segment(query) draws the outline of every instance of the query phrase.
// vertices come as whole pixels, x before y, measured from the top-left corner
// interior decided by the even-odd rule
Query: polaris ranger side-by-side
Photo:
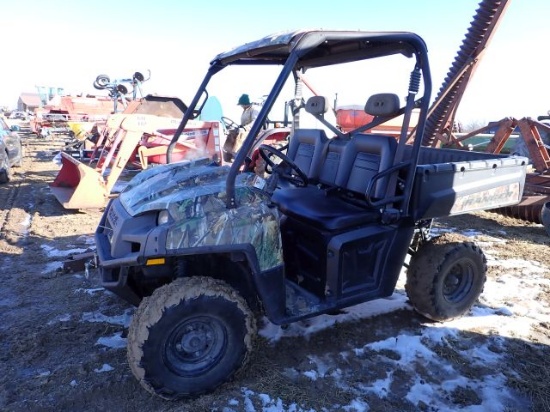
[[[257,318],[263,315],[280,326],[392,294],[403,267],[407,268],[406,291],[412,305],[421,314],[438,322],[466,314],[483,290],[486,274],[486,259],[478,246],[455,235],[430,236],[431,221],[435,218],[515,204],[521,199],[528,159],[467,151],[421,147],[432,87],[426,46],[420,37],[409,32],[313,31],[288,32],[261,39],[215,56],[174,137],[174,144],[197,108],[212,91],[219,76],[242,69],[257,82],[266,82],[262,69],[274,74],[263,106],[233,164],[223,167],[209,159],[160,165],[137,174],[118,198],[109,202],[96,232],[97,261],[103,286],[137,306],[128,337],[128,358],[132,372],[149,392],[170,400],[207,393],[231,378],[244,365],[254,345]],[[286,149],[263,145],[256,138],[281,101],[292,102],[293,125]],[[344,133],[334,120],[331,100],[312,91],[338,94],[338,100],[361,100],[370,121]],[[252,154],[257,148],[265,165],[265,173],[251,171]]]

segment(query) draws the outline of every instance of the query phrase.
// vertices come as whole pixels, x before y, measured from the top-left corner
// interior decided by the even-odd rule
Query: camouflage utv
[[[233,377],[245,364],[254,346],[258,318],[266,317],[271,323],[283,325],[391,295],[404,268],[408,269],[406,291],[417,312],[439,322],[466,314],[483,290],[486,274],[486,259],[478,246],[453,234],[432,238],[429,231],[434,218],[519,203],[522,196],[527,159],[457,150],[420,147],[432,88],[426,46],[419,36],[406,32],[300,31],[267,37],[215,56],[167,151],[167,159],[190,118],[211,92],[210,85],[230,67],[259,73],[254,79],[269,79],[260,72],[267,69],[274,80],[259,114],[232,165],[221,165],[209,159],[163,165],[139,173],[116,199],[109,202],[96,232],[97,261],[103,286],[137,306],[128,337],[128,358],[131,370],[146,390],[165,399],[179,399],[209,392]],[[346,131],[334,120],[335,103],[313,92],[312,79],[339,98],[361,99],[369,121]],[[273,109],[284,105],[292,110],[292,132],[283,151],[257,141]],[[267,166],[265,176],[249,172],[255,148]]]

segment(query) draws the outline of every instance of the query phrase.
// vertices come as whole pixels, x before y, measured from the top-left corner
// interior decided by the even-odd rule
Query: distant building
[[[35,109],[42,106],[41,98],[38,93],[21,93],[18,100],[17,105],[17,110],[24,112],[34,112]]]

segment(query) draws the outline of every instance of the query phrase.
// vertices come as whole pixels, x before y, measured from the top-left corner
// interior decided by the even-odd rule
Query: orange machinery
[[[134,101],[124,112],[111,115],[95,143],[90,156],[79,160],[65,152],[61,152],[61,169],[50,187],[57,200],[67,209],[103,208],[110,197],[116,195],[115,185],[126,171],[131,169],[140,170],[151,164],[166,162],[165,154],[167,146],[180,122],[187,107],[176,97],[147,96],[140,101]],[[219,122],[193,120],[181,136],[174,151],[174,160],[181,160],[208,156],[217,162],[221,157],[220,134],[221,127]]]

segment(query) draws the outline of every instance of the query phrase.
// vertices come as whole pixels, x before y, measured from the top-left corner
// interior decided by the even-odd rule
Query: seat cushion
[[[341,230],[377,221],[380,217],[380,211],[364,207],[353,204],[338,194],[313,186],[309,186],[304,188],[290,187],[276,190],[272,197],[272,201],[278,206],[280,211],[286,215],[297,219],[319,229],[333,231]]]

